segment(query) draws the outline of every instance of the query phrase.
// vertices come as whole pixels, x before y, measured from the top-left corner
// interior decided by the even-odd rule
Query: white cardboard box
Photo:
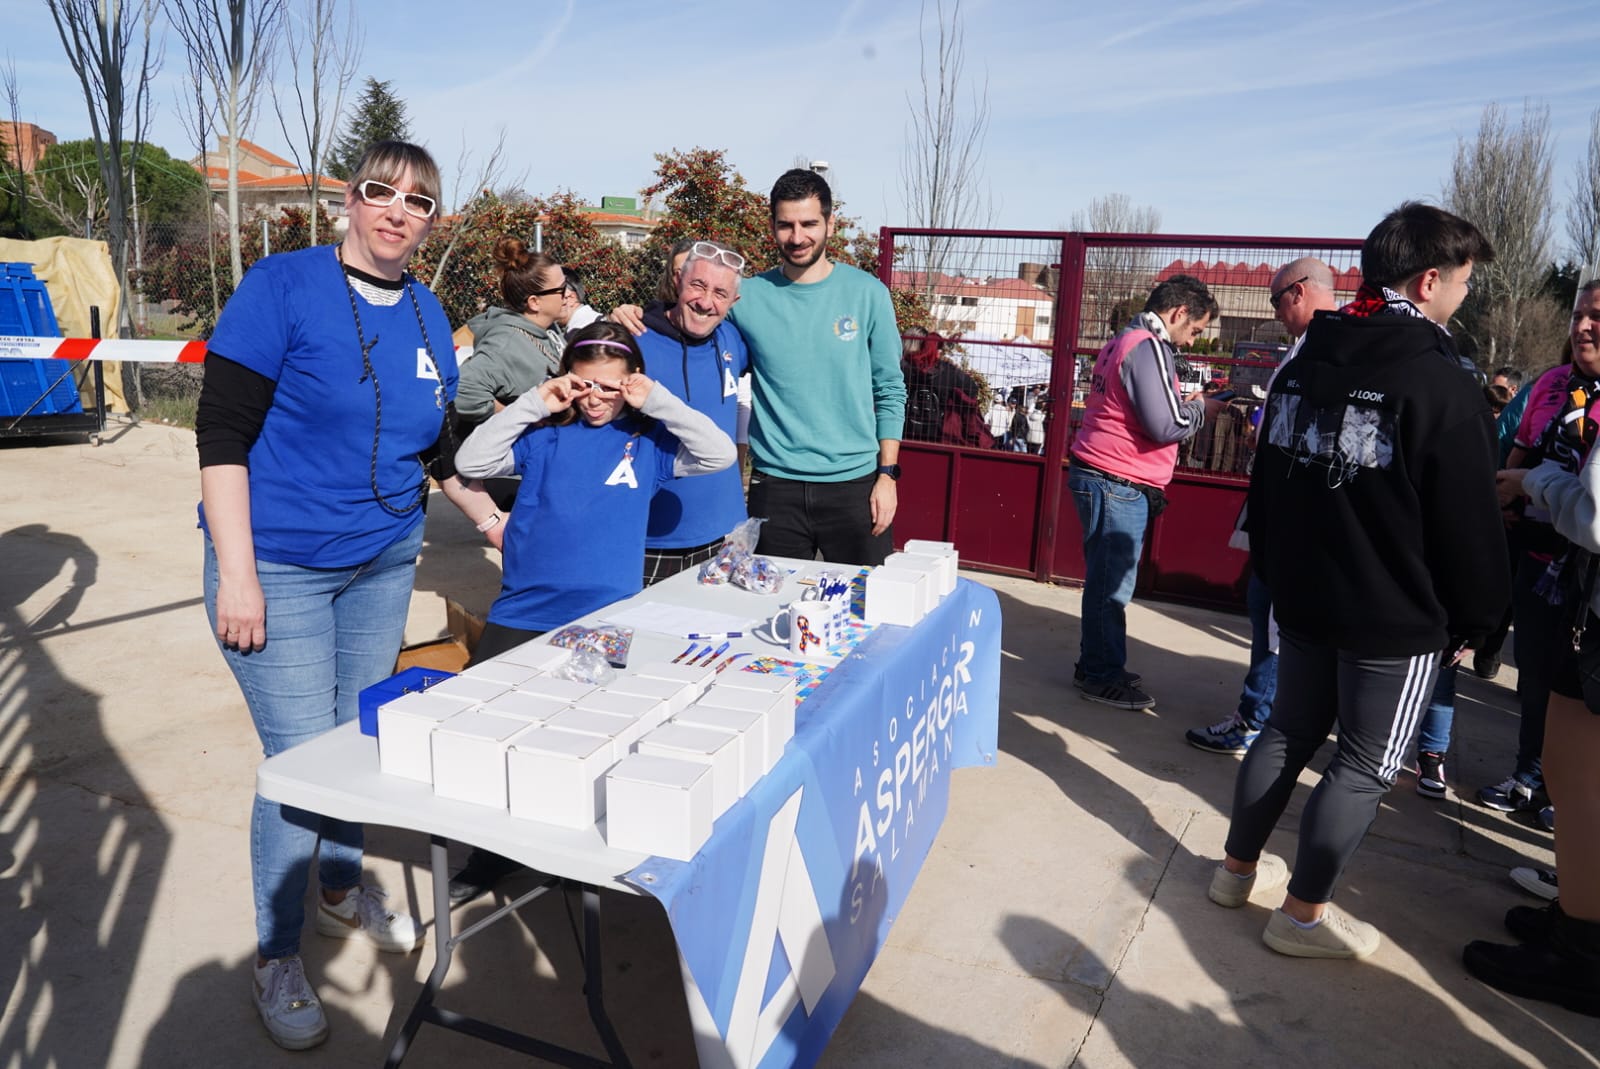
[[[598,689],[595,685],[548,675],[538,675],[527,680],[516,689],[561,700],[571,705]]]
[[[956,577],[954,569],[947,564],[949,558],[928,555],[901,552],[890,554],[885,561],[885,566],[925,572],[929,577],[935,604],[945,595],[953,591]]]
[[[688,861],[710,836],[712,825],[712,773],[707,764],[652,755],[633,754],[618,762],[606,775],[606,840],[610,847]]]
[[[947,573],[945,577],[945,587],[947,593],[952,591],[958,578],[959,555],[953,543],[927,540],[919,540],[913,539],[906,542],[903,552],[914,554],[932,556],[940,559]]]
[[[555,715],[545,721],[542,726],[604,738],[613,742],[615,762],[630,752],[631,742],[643,733],[636,719],[621,714],[571,708]]]
[[[503,716],[513,717],[531,722],[542,722],[550,717],[571,707],[569,703],[561,699],[521,690],[512,690],[492,699],[481,707],[483,711]]]
[[[642,697],[666,703],[667,716],[675,714],[693,702],[704,689],[692,683],[661,678],[629,674],[620,677],[602,688],[602,693]]]
[[[719,675],[714,683],[715,687],[756,691],[772,695],[775,699],[780,696],[786,697],[793,701],[796,696],[796,683],[793,677],[752,671],[730,670]]]
[[[571,660],[571,650],[563,647],[551,646],[534,640],[503,652],[489,659],[532,668],[541,673],[553,672]]]
[[[718,730],[736,737],[740,754],[740,795],[747,793],[767,770],[766,717],[758,712],[694,704],[673,719],[672,723]]]
[[[714,687],[700,700],[699,706],[729,708],[757,713],[761,719],[761,732],[763,752],[763,772],[770,770],[782,756],[785,746],[793,734],[795,702],[792,697],[735,688],[724,688],[719,685]]]
[[[510,689],[508,684],[458,675],[434,685],[428,692],[444,696],[465,698],[480,704],[489,700]]]
[[[433,788],[438,796],[500,809],[507,808],[506,753],[513,738],[531,729],[528,721],[496,715],[479,710],[469,710],[439,724],[431,734]]]
[[[897,624],[903,626],[913,626],[922,618],[929,595],[928,575],[921,572],[881,566],[872,570],[867,577],[864,611],[864,621],[869,624]]]
[[[605,813],[604,776],[614,762],[614,744],[609,738],[536,726],[515,737],[506,755],[509,809],[513,816],[574,828],[591,828]]]
[[[738,738],[724,731],[674,722],[665,724],[646,734],[638,742],[637,753],[695,761],[710,766],[712,778],[713,821],[741,798],[741,755]]]
[[[430,691],[406,694],[378,707],[380,768],[382,772],[428,783],[432,781],[431,733],[437,725],[476,705],[471,699],[446,697]]]
[[[637,694],[623,693],[603,689],[586,696],[575,704],[573,708],[619,714],[630,717],[639,722],[639,736],[666,721],[670,711],[668,702],[663,698]]]
[[[459,673],[461,677],[498,683],[506,687],[513,687],[539,674],[538,669],[492,659],[466,669]]]
[[[635,667],[630,665],[630,673],[636,676],[663,679],[688,684],[694,687],[696,696],[710,686],[717,673],[712,667],[698,667],[685,664],[675,664],[664,661],[657,661]]]

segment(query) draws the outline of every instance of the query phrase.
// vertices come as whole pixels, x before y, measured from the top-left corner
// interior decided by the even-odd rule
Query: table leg
[[[582,891],[584,914],[584,948],[585,992],[590,1017],[612,1064],[620,1069],[631,1069],[631,1064],[609,1019],[603,1000],[603,971],[600,934],[600,903],[598,890],[585,884]]]
[[[435,957],[435,962],[425,986],[411,1010],[385,1062],[385,1069],[397,1069],[423,1021],[429,1016],[433,1001],[451,964],[454,948],[449,898],[448,840],[438,836],[430,836],[430,846],[435,922],[432,935]]]

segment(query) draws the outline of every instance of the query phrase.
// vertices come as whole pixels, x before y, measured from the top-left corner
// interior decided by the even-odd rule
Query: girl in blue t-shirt
[[[505,532],[502,591],[492,606],[475,657],[486,658],[639,591],[651,498],[660,486],[676,477],[711,473],[731,466],[736,456],[732,440],[709,419],[645,377],[643,355],[631,333],[616,324],[600,321],[570,335],[559,375],[526,394],[475,430],[456,453],[455,468],[467,480],[518,474],[523,479]]]

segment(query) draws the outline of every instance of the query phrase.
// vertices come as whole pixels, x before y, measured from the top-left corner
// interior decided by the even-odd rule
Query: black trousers
[[[825,562],[877,566],[893,551],[892,528],[873,536],[870,497],[877,474],[840,482],[812,482],[779,478],[757,470],[751,474],[748,496],[748,515],[765,519],[757,549],[759,554],[814,560],[819,554]]]

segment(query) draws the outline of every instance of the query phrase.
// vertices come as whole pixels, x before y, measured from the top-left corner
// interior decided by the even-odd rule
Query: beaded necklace
[[[379,336],[375,334],[370,343],[365,338],[355,290],[351,283],[342,253],[342,246],[336,246],[336,257],[341,267],[341,277],[345,282],[365,372],[358,382],[372,381],[375,400],[375,426],[370,468],[370,483],[374,498],[384,510],[395,516],[404,516],[422,506],[428,496],[428,472],[419,455],[417,459],[422,476],[415,498],[402,508],[391,505],[378,487],[377,473],[381,419],[381,384],[370,359],[370,352],[378,344]],[[411,303],[424,344],[430,366],[437,369],[431,342],[413,288],[413,279],[408,270],[402,274],[406,294]],[[436,404],[443,410],[443,382],[435,390]]]

